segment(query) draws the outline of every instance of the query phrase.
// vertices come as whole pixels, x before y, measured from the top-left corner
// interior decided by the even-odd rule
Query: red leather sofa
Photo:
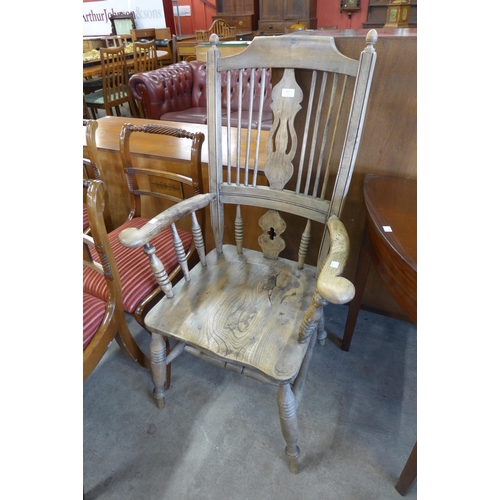
[[[206,63],[201,61],[184,61],[144,73],[137,73],[131,76],[128,84],[130,92],[134,99],[142,103],[146,118],[160,120],[207,124],[206,67]],[[266,86],[262,124],[263,129],[270,130],[272,122],[272,111],[270,107],[272,86],[271,79],[271,69],[266,69],[264,82]],[[252,126],[256,126],[262,77],[262,72],[258,71],[254,78],[254,100],[252,114]],[[243,69],[243,80],[242,97],[245,109],[250,110],[250,72]],[[239,72],[231,72],[230,78],[231,102],[237,102],[239,91]],[[237,126],[237,117],[231,114],[231,125]],[[248,115],[242,117],[242,126],[248,126]],[[227,115],[223,111],[222,124],[227,125]],[[223,76],[223,88],[227,84]]]

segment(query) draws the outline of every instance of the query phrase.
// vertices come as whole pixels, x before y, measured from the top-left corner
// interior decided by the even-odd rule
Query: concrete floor
[[[326,324],[329,337],[325,346],[317,346],[311,364],[302,402],[298,410],[300,437],[300,474],[289,473],[279,422],[275,388],[224,370],[186,354],[181,355],[172,365],[172,385],[167,393],[166,408],[158,410],[153,400],[150,373],[128,359],[114,341],[83,387],[84,429],[83,480],[85,499],[120,500],[226,500],[336,499],[343,500],[388,500],[401,498],[394,486],[416,439],[417,425],[416,419],[417,342],[415,325],[364,311],[360,313],[350,352],[339,350],[337,337],[342,332],[347,312],[346,306],[329,305],[326,309]],[[133,334],[145,348],[148,343],[149,335],[129,317]],[[404,498],[417,498],[417,484]]]

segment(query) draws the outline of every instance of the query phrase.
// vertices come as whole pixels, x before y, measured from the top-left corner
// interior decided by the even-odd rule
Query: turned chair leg
[[[300,450],[297,444],[298,438],[298,426],[295,397],[290,384],[279,385],[278,395],[277,399],[282,433],[286,443],[285,453],[289,460],[289,468],[292,473],[298,473],[298,461],[300,454]]]
[[[320,319],[318,325],[317,336],[317,340],[320,345],[324,346],[326,341],[327,333],[325,327],[325,323],[324,310],[322,306],[321,310],[321,314]]]
[[[151,363],[151,371],[154,388],[153,395],[156,400],[157,405],[160,409],[164,408],[165,403],[166,381],[167,377],[166,362],[166,355],[167,345],[163,336],[152,332],[151,337],[150,349]]]

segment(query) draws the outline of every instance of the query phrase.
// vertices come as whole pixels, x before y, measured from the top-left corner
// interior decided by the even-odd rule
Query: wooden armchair
[[[141,250],[126,250],[119,244],[118,235],[125,228],[141,228],[149,225],[149,219],[142,217],[142,210],[151,205],[159,207],[171,206],[185,198],[199,193],[199,185],[201,181],[201,146],[205,137],[200,133],[193,134],[173,127],[152,125],[139,126],[124,124],[120,137],[120,152],[130,192],[130,211],[128,220],[108,234],[109,244],[117,265],[121,286],[121,303],[123,311],[133,315],[138,323],[145,329],[144,316],[164,294],[150,270],[148,259]],[[164,135],[179,143],[177,147],[186,147],[181,143],[185,142],[191,153],[191,177],[175,173],[169,164],[165,164],[165,170],[154,170],[134,164],[130,148],[131,135],[136,133],[151,134],[154,141],[154,134]],[[158,247],[157,255],[165,263],[165,267],[173,280],[179,279],[181,266],[188,266],[196,263],[195,243],[201,237],[200,228],[190,231],[191,226],[179,226],[178,230],[174,231],[168,228],[150,242]],[[90,269],[83,269],[84,293],[89,293],[105,301],[108,294],[107,284],[103,278],[95,276]],[[179,264],[176,254],[180,247],[186,255],[186,261]],[[166,374],[165,389],[169,386],[170,366]],[[144,363],[149,363],[149,359],[145,356]]]
[[[308,367],[316,342],[325,343],[323,307],[328,303],[345,304],[354,298],[354,286],[341,275],[349,253],[349,238],[340,217],[352,174],[359,144],[376,56],[374,48],[378,33],[371,29],[359,61],[347,58],[338,51],[331,36],[289,34],[278,37],[256,37],[244,52],[223,59],[217,47],[218,37],[212,34],[207,56],[209,192],[184,201],[154,217],[143,229],[128,229],[120,233],[119,241],[128,248],[144,247],[165,296],[146,316],[145,323],[151,333],[151,368],[158,407],[164,406],[166,367],[181,353],[186,352],[231,370],[277,387],[279,416],[290,470],[298,473],[298,426],[297,411],[302,395]],[[180,217],[209,206],[216,247],[206,255],[201,240],[196,243],[201,261],[174,286],[149,241],[166,227],[174,227]],[[271,67],[274,83],[272,94],[273,125],[270,131],[261,130],[260,121],[255,128],[241,126],[243,112],[251,118],[253,110],[232,109],[234,105],[242,106],[242,99],[237,98],[243,84],[256,88],[257,72]],[[265,89],[263,85],[254,98],[257,114],[261,121]],[[227,73],[249,71],[249,78],[239,78],[236,88],[220,83],[233,81]],[[297,248],[287,247],[282,236],[286,228],[289,232],[288,242],[301,241]],[[237,124],[229,132],[222,124],[224,115],[230,124],[233,113]],[[169,340],[176,342],[168,354],[166,347]],[[246,241],[254,234],[256,241]],[[316,234],[324,235],[314,242]],[[180,250],[179,261],[185,260]]]
[[[224,19],[215,19],[212,24],[208,30],[195,30],[196,40],[199,42],[205,42],[209,40],[211,34],[216,34],[220,39],[229,40],[236,40],[236,28],[233,26],[232,28]]]

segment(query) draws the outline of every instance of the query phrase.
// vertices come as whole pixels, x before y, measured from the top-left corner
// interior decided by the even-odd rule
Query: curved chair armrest
[[[147,223],[141,229],[133,228],[128,228],[121,231],[118,238],[121,244],[129,248],[137,248],[145,245],[152,239],[167,227],[174,223],[181,218],[193,212],[201,209],[207,206],[216,195],[213,193],[197,195],[182,201],[162,212]]]
[[[352,300],[355,294],[355,289],[353,284],[345,278],[340,276],[344,269],[349,253],[350,247],[349,238],[344,225],[336,216],[332,216],[327,223],[330,236],[330,250],[322,269],[319,275],[317,285],[317,290],[322,297],[330,303],[339,304],[344,304]]]

